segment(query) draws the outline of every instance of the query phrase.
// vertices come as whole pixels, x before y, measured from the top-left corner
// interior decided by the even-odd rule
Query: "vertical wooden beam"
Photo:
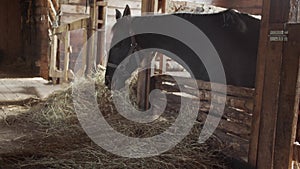
[[[158,8],[158,0],[142,0],[142,5],[141,10],[142,8],[142,13],[145,12],[143,13],[152,12],[157,12]]]
[[[269,28],[269,15],[270,9],[269,2],[268,0],[264,0],[262,12],[262,18],[260,28],[260,38],[258,48],[257,66],[256,75],[255,99],[255,105],[254,107],[252,121],[251,138],[249,146],[249,150],[248,159],[249,164],[256,167],[258,148],[258,143],[260,123],[260,114],[262,106],[262,99],[263,95],[265,74],[266,58],[268,38]]]
[[[300,24],[296,25],[288,25],[287,29],[290,35],[288,41],[284,45],[282,64],[280,85],[278,111],[276,129],[275,143],[274,154],[274,169],[279,169],[292,168],[293,150],[293,145],[295,141],[297,122],[298,115],[299,93],[298,83],[300,50]]]
[[[83,30],[83,41],[84,39],[83,45],[84,43],[83,49],[81,55],[82,65],[81,70],[83,71],[83,75],[86,75],[87,63],[88,47],[87,42],[88,44],[88,32],[86,28],[84,29]]]
[[[97,49],[97,61],[96,63],[101,65],[104,66],[105,48],[106,41],[105,34],[106,16],[107,6],[107,2],[103,0],[98,0],[97,3],[98,8],[97,25],[98,32]]]
[[[70,54],[71,49],[69,48],[71,48],[70,43],[70,31],[66,31],[66,34],[64,39],[65,51],[64,62],[63,77],[63,83],[67,83],[68,81],[68,72],[69,68]]]
[[[264,80],[262,95],[262,99],[260,115],[261,118],[259,130],[258,146],[257,167],[259,169],[272,169],[274,166],[274,155],[275,133],[276,123],[277,119],[278,107],[279,102],[278,97],[280,86],[280,78],[282,59],[283,42],[271,42],[267,42],[266,60]],[[275,30],[283,30],[282,25],[270,25],[270,30],[274,29]]]
[[[286,53],[282,52],[286,50],[284,43],[279,41],[269,41],[269,33],[273,30],[285,30],[285,26],[289,19],[290,1],[272,0],[264,0],[263,9],[263,14],[262,18],[259,51],[257,64],[255,108],[253,113],[252,134],[250,143],[249,158],[249,163],[259,169],[270,169],[289,168],[291,159],[291,149],[284,151],[281,147],[291,147],[290,144],[294,138],[288,137],[286,141],[282,141],[283,133],[285,129],[292,136],[294,131],[291,126],[295,119],[294,111],[291,111],[282,105],[286,98],[291,98],[295,93],[295,87],[294,91],[288,90],[289,86],[286,80],[287,77],[298,77],[298,75],[293,72],[284,70],[289,66],[291,60],[286,60],[296,56],[291,56],[285,57]],[[295,104],[294,99],[287,101],[294,105]],[[292,123],[287,125],[286,120]],[[294,81],[290,79],[289,83]],[[290,117],[286,119],[287,115]],[[282,158],[284,156],[287,158]]]
[[[167,13],[168,9],[169,0],[161,0],[162,2],[161,3],[162,13]]]
[[[95,51],[96,43],[96,39],[94,35],[96,34],[97,28],[96,29],[97,23],[97,9],[96,0],[90,0],[90,20],[88,26],[88,37],[87,50],[88,50],[86,71],[87,74],[91,74],[95,69],[96,65],[96,49]]]
[[[57,61],[57,55],[58,43],[58,39],[57,35],[53,35],[53,37],[51,47],[50,65],[50,71],[49,73],[50,77],[54,77],[55,72],[57,69],[56,65]]]
[[[166,63],[167,65],[166,61],[167,63],[166,58],[167,57],[162,54],[158,54],[159,60],[160,60],[159,67],[160,68],[159,73],[161,74],[166,72]],[[161,0],[161,5],[162,13],[166,13],[168,8],[168,0]]]
[[[138,76],[137,87],[137,101],[140,109],[144,109],[145,110],[149,108],[149,102],[150,86],[150,82],[151,70],[143,68],[148,67],[148,64],[151,64],[151,60],[147,59],[144,59],[144,60],[140,66],[141,70],[144,70],[140,72],[139,72]],[[153,12],[157,12],[158,8],[158,0],[142,0],[142,13]]]

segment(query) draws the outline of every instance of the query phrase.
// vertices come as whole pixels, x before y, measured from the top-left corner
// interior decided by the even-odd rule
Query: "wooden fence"
[[[84,40],[83,44],[89,41],[93,42],[97,42],[98,51],[94,49],[96,49],[95,43],[89,43],[87,48],[82,52],[81,59],[82,66],[80,71],[82,75],[92,72],[94,66],[97,61],[96,54],[103,58],[104,54],[103,54],[105,41],[103,30],[99,34],[100,36],[95,39],[93,39],[97,37],[94,36],[99,29],[103,28],[106,24],[106,11],[107,3],[103,1],[98,0],[94,0],[92,4],[86,9],[89,9],[89,13],[88,17],[84,17],[70,23],[65,23],[59,26],[52,29],[52,39],[50,61],[50,66],[49,76],[56,81],[56,79],[61,79],[60,82],[68,82],[69,80],[74,78],[74,73],[70,67],[70,55],[72,52],[71,39],[70,32],[76,30],[83,30],[82,38]],[[64,58],[58,58],[59,52],[59,40],[58,36],[63,35],[64,37],[61,43],[64,48],[62,53],[64,53]],[[77,2],[66,2],[62,1],[61,3],[71,3],[71,5],[67,4],[62,4],[62,6],[70,11],[73,10],[72,4]],[[73,4],[73,6],[78,7],[75,11],[82,11],[84,7],[79,4]],[[57,58],[63,60],[63,64],[62,68],[59,68],[57,62],[58,62]]]
[[[151,79],[152,88],[161,90],[165,92],[167,96],[168,101],[174,109],[179,109],[181,97],[189,97],[197,99],[200,99],[200,108],[198,116],[198,121],[203,122],[205,121],[208,114],[210,108],[214,109],[211,103],[212,97],[215,102],[214,104],[217,105],[222,102],[225,102],[225,110],[216,110],[219,111],[223,111],[223,115],[215,134],[221,137],[225,143],[227,143],[234,148],[233,152],[238,154],[244,157],[247,156],[250,137],[251,133],[252,114],[254,103],[253,105],[253,100],[255,92],[254,89],[240,87],[230,86],[231,85],[226,86],[221,84],[211,83],[199,80],[196,80],[198,88],[193,88],[191,84],[195,84],[195,80],[191,78],[185,77],[176,77],[168,75],[154,75]],[[211,85],[214,85],[215,90],[212,94],[211,89]],[[222,93],[224,86],[227,90],[227,94]],[[180,86],[177,84],[185,84]]]

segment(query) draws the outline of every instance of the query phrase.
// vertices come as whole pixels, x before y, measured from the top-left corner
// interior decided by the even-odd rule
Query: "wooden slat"
[[[142,0],[142,8],[141,6],[142,12],[156,12],[158,8],[158,0]]]
[[[270,16],[269,21],[271,23],[287,23],[289,21],[290,5],[291,0],[283,0],[285,1],[279,0],[272,0],[270,4],[270,8],[276,10],[276,11],[277,12],[270,12]],[[279,9],[281,10],[277,10],[275,9]]]
[[[78,29],[87,28],[88,21],[89,20],[85,18],[80,20],[79,20],[72,23],[60,26],[57,28],[55,28],[53,32],[55,33],[53,34],[57,34],[62,33],[68,31],[76,30]]]
[[[300,59],[300,48],[299,50],[300,42],[300,24],[296,25],[288,25],[289,38],[288,42],[284,44],[284,49],[282,65],[281,77],[282,77],[280,82],[281,86],[280,90],[278,112],[277,118],[275,143],[274,154],[274,169],[291,168],[292,166],[292,155],[293,145],[295,141],[298,114],[299,102],[299,89],[297,84],[298,80]]]
[[[81,52],[82,60],[82,67],[81,69],[83,73],[81,74],[86,75],[87,63],[87,57],[88,53],[87,44],[88,39],[87,32],[88,34],[87,29],[84,29],[83,36],[84,43],[83,43],[84,45],[82,49],[82,54]],[[77,73],[76,71],[75,73]]]
[[[224,110],[224,115],[220,122],[218,126],[218,130],[219,129],[226,133],[230,133],[245,140],[249,140],[250,134],[250,126],[244,123],[238,122],[235,120],[232,121],[224,118],[226,114],[228,118],[228,113],[226,113],[229,109],[228,108]],[[184,99],[185,97],[167,93],[166,96],[168,104],[168,106],[172,107],[172,109],[179,110],[180,108],[181,99],[183,98]],[[197,119],[198,121],[203,122],[205,121],[207,117],[207,113],[203,111],[199,111]],[[200,102],[200,109],[202,109],[202,107],[208,107],[208,109],[211,105],[209,103],[205,102]],[[191,105],[193,105],[197,106],[196,102],[197,103],[198,103],[195,99],[195,103]],[[248,115],[246,114],[244,113],[244,115]],[[244,117],[246,116],[241,115]],[[214,109],[213,106],[212,109]],[[237,114],[236,112],[235,116]],[[211,114],[212,116],[214,115],[212,114]]]
[[[107,24],[107,19],[106,21],[107,15],[107,6],[99,6],[98,13],[98,15],[97,20],[98,18],[97,25],[98,33],[97,56],[97,62],[96,60],[97,65],[101,65],[103,66],[105,65],[104,60],[105,56],[106,40],[105,35],[106,37],[106,31],[105,27]],[[104,2],[102,1],[101,1],[99,2]]]
[[[97,1],[96,5],[97,3],[97,6],[103,6],[101,7],[106,6],[107,6],[108,3],[105,1]]]
[[[51,0],[52,3],[54,7],[55,11],[58,11],[60,7],[58,3],[58,0]]]
[[[163,13],[167,13],[168,9],[168,5],[170,1],[171,0],[162,0],[161,4],[162,12]]]
[[[257,160],[257,169],[269,169],[273,168],[274,161],[274,147],[275,129],[277,117],[278,107],[278,97],[280,86],[280,76],[282,60],[282,56],[283,42],[268,42],[268,50],[266,54],[267,55],[266,62],[265,78],[264,82],[262,103],[261,118],[260,126],[259,131],[259,136],[258,147],[259,145]],[[278,30],[283,29],[283,25],[270,25],[270,29]]]
[[[51,20],[52,21],[56,20],[57,11],[56,10],[51,0],[48,0],[49,12]]]
[[[201,89],[200,90],[197,89],[187,88],[184,86],[179,87],[175,85],[161,84],[163,82],[157,82],[156,80],[155,88],[169,92],[181,92],[189,94],[198,98],[203,101],[210,101],[213,99],[212,98],[218,102],[216,103],[220,103],[225,102],[226,105],[232,107],[239,109],[241,109],[250,113],[251,112],[253,111],[253,107],[254,103],[253,102],[253,98],[244,98],[237,95],[238,96],[225,96],[224,94],[220,93],[216,93],[212,95],[210,91]],[[197,91],[198,90],[198,95],[196,95]]]
[[[196,80],[197,86],[198,84],[198,89],[203,90],[211,90],[211,84],[213,84],[216,91],[214,92],[220,92],[224,91],[222,90],[225,86],[227,89],[227,95],[236,96],[247,98],[253,98],[254,94],[254,89],[251,89],[242,87],[238,87],[227,85],[220,84],[207,82],[200,80]],[[165,75],[159,75],[153,77],[155,81],[155,83],[158,82],[165,82],[176,83],[175,78],[177,79],[178,83],[183,84],[190,86],[193,86],[194,82],[195,84],[195,79],[190,78],[186,77],[181,77]]]
[[[57,54],[58,44],[58,40],[57,35],[54,35],[52,41],[51,50],[50,63],[50,67],[49,76],[51,77],[55,77],[53,76],[54,74],[55,70],[57,70],[56,64],[57,60]]]
[[[255,99],[255,105],[253,113],[252,127],[251,132],[251,138],[249,148],[249,155],[248,160],[251,166],[256,166],[257,161],[258,145],[260,123],[262,104],[264,85],[265,72],[266,60],[266,55],[268,50],[267,45],[269,40],[268,36],[269,30],[269,14],[270,10],[269,1],[265,0],[263,5],[264,9],[262,14],[263,18],[261,21],[260,32],[260,38],[258,48],[257,66],[256,73]]]
[[[73,14],[65,13],[60,17],[60,21],[61,25],[68,24],[75,22],[82,19],[86,19],[89,18],[89,14]]]
[[[85,5],[86,4],[86,0],[59,0],[59,3],[62,4],[74,4]]]
[[[95,45],[96,41],[94,34],[95,36],[97,29],[97,19],[98,13],[96,4],[96,0],[93,0],[90,5],[90,18],[88,24],[88,30],[87,28],[88,34],[88,46],[87,51],[88,49],[87,65],[86,70],[87,68],[87,73],[90,74],[94,71],[96,62],[96,49],[95,51],[96,43]]]
[[[277,136],[275,130],[277,124],[282,122],[283,119],[277,118],[277,114],[279,111],[280,104],[280,99],[282,84],[279,82],[287,75],[281,76],[282,53],[283,49],[283,42],[269,42],[268,34],[270,30],[284,30],[284,25],[288,20],[289,6],[285,5],[290,1],[270,0],[264,0],[263,18],[261,27],[262,27],[260,39],[260,48],[259,52],[256,90],[256,105],[253,118],[252,138],[250,147],[249,158],[249,162],[258,169],[272,169],[276,167],[274,157],[278,152],[273,151],[281,147],[279,145],[275,145],[275,139]],[[286,164],[285,159],[277,159],[276,163]],[[290,157],[285,150],[284,156]],[[290,166],[286,166],[282,168],[287,168]]]
[[[147,66],[152,63],[148,56],[147,58],[143,60],[142,64],[140,66],[141,70],[145,70],[138,73],[137,88],[137,101],[139,108],[143,109],[145,110],[149,108],[149,102],[150,84],[151,79],[150,81],[151,70],[145,68],[152,66]],[[142,13],[150,12],[154,12],[157,7],[153,6],[156,4],[157,5],[159,4],[154,1],[158,1],[156,0],[142,0]]]
[[[61,6],[61,10],[64,14],[64,12],[67,13],[82,14],[87,14],[87,13],[90,9],[90,7],[88,7],[81,5],[76,5],[62,4]]]
[[[63,77],[63,79],[62,77],[63,82],[68,82],[68,73],[69,69],[70,55],[70,31],[68,31],[67,30],[66,35],[64,39],[65,52],[64,59]]]

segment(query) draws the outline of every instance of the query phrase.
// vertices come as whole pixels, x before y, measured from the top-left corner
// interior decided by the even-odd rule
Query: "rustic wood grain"
[[[280,83],[281,85],[279,97],[278,113],[277,118],[275,143],[274,154],[274,169],[290,168],[292,167],[293,145],[295,141],[296,129],[297,125],[299,102],[299,89],[297,84],[298,80],[300,55],[300,48],[299,50],[300,42],[300,24],[296,25],[288,25],[287,29],[289,32],[289,38],[288,42],[284,44],[284,46],[281,76],[282,77]]]

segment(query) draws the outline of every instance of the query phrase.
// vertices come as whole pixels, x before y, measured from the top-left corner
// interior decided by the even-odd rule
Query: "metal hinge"
[[[288,41],[288,31],[280,30],[271,30],[269,34],[269,40],[272,41]]]

